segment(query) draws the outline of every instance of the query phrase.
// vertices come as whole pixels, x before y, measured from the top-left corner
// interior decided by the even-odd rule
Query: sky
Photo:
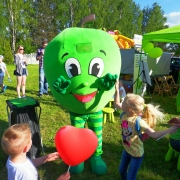
[[[167,19],[167,23],[166,24],[170,26],[168,27],[174,27],[172,26],[180,25],[180,0],[134,0],[135,3],[140,5],[141,10],[142,9],[147,6],[152,7],[153,3],[157,2],[163,11],[164,11],[164,15],[165,15]]]

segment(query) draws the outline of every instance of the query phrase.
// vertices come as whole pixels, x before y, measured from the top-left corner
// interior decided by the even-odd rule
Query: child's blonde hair
[[[125,98],[124,101],[125,104],[126,102],[126,107],[130,109],[134,114],[138,115],[142,114],[142,117],[151,128],[155,128],[157,119],[162,120],[164,117],[164,115],[159,108],[159,106],[155,106],[151,104],[145,104],[145,102],[143,98],[139,95],[128,93]]]
[[[20,124],[16,124],[9,127],[4,133],[2,137],[2,142],[1,140],[2,148],[5,153],[11,156],[15,156],[19,154],[25,147],[26,146],[30,143],[31,132],[30,131],[29,125],[26,123],[22,123]]]

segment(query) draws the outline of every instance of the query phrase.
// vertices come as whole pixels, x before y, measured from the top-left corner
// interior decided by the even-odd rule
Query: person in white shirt
[[[13,124],[15,125],[9,127],[3,134],[1,144],[2,144],[2,148],[7,155],[9,155],[6,165],[8,173],[8,180],[38,180],[38,173],[36,169],[37,166],[39,166],[44,163],[49,161],[53,161],[60,158],[59,157],[58,151],[32,160],[27,157],[26,154],[29,150],[30,149],[32,144],[31,135],[30,129],[28,123],[22,123],[20,124]],[[71,173],[67,172],[66,173],[60,176],[57,180],[69,180],[70,178],[70,174]]]
[[[9,79],[10,77],[10,76],[6,67],[6,65],[3,61],[4,58],[1,54],[0,57],[0,86],[2,89],[0,92],[0,94],[4,93],[4,92],[6,89],[8,87],[3,84],[5,73],[7,73]]]

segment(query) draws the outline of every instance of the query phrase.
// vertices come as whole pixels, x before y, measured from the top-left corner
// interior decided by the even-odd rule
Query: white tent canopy
[[[166,52],[163,52],[162,56],[156,59],[151,57],[147,56],[147,61],[149,69],[149,71],[152,73],[149,75],[164,75],[169,74],[170,66],[171,54]],[[124,74],[133,74],[134,72],[134,60],[135,50],[133,49],[120,49],[122,62],[121,69],[121,73]]]

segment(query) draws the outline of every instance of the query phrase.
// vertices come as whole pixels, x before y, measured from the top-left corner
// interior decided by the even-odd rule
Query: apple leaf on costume
[[[70,80],[66,80],[63,76],[60,76],[53,84],[54,89],[58,92],[62,94],[65,94],[67,89],[71,83],[71,81]]]
[[[101,85],[106,89],[104,90],[108,90],[112,89],[118,77],[117,75],[112,75],[109,73],[104,76],[105,77],[100,78],[100,81]]]

